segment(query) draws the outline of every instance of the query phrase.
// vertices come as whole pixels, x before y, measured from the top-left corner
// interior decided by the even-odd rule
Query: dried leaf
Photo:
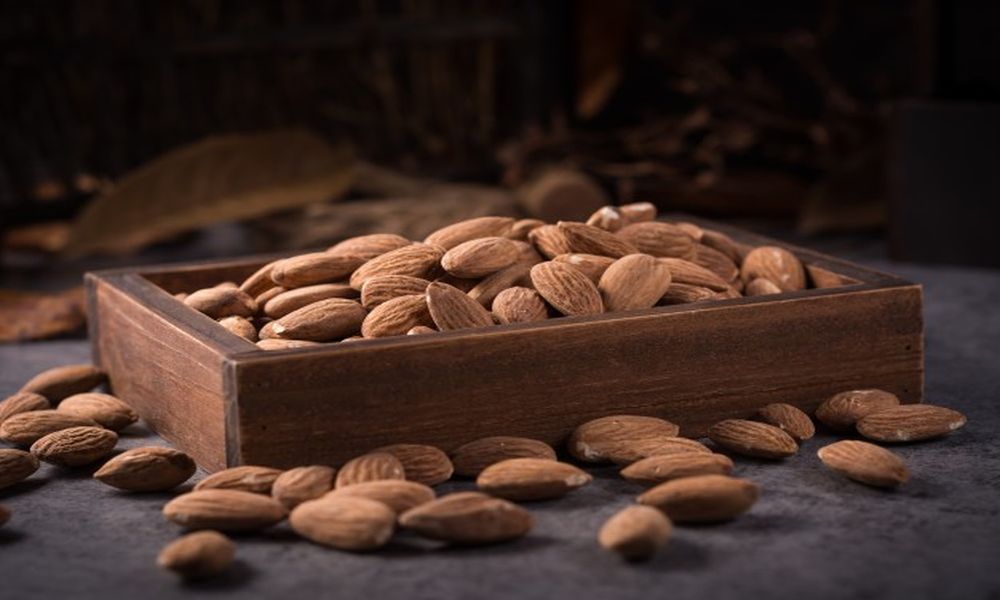
[[[289,208],[328,200],[341,194],[350,186],[353,176],[353,153],[348,145],[332,147],[316,135],[302,131],[281,131],[257,134],[217,136],[174,150],[126,175],[114,187],[87,206],[78,219],[71,234],[66,253],[75,256],[97,252],[124,252],[214,223],[258,216]]]
[[[76,287],[59,292],[50,293],[9,290],[0,290],[0,342],[22,341],[47,338],[74,332],[82,328],[86,321],[84,306],[84,295],[82,287]]]

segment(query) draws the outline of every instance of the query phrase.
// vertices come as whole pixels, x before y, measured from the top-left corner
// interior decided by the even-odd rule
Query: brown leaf
[[[90,203],[79,217],[71,233],[65,253],[74,256],[98,252],[125,252],[213,223],[264,215],[275,211],[328,200],[343,193],[351,184],[353,177],[353,153],[347,144],[331,147],[317,136],[303,131],[280,131],[256,134],[215,136],[172,151],[126,175],[110,190]]]
[[[12,342],[47,338],[74,332],[85,325],[84,295],[82,286],[58,292],[49,293],[8,290],[0,290],[0,342]]]

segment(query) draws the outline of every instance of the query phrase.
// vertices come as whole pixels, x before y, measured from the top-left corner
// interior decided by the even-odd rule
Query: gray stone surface
[[[1000,453],[993,434],[1000,429],[1000,310],[1000,272],[888,265],[852,244],[832,242],[844,254],[865,257],[872,266],[897,273],[925,284],[927,335],[927,401],[958,408],[969,416],[969,425],[948,439],[896,448],[912,469],[913,479],[898,492],[883,492],[852,483],[823,470],[814,451],[832,438],[823,434],[805,444],[800,454],[777,465],[737,459],[737,473],[760,482],[764,495],[749,514],[729,524],[707,527],[678,527],[667,549],[650,562],[631,566],[602,551],[595,542],[596,531],[606,518],[629,502],[639,489],[618,479],[612,469],[595,470],[594,484],[560,501],[532,504],[538,528],[523,541],[489,548],[452,550],[403,536],[382,552],[362,556],[327,550],[295,539],[285,523],[264,535],[238,538],[239,566],[224,578],[200,584],[182,584],[154,566],[156,553],[179,532],[159,515],[166,495],[123,495],[89,478],[89,472],[68,472],[45,466],[29,480],[0,494],[0,502],[13,509],[14,519],[0,531],[0,598],[164,598],[198,596],[393,598],[741,598],[1000,598]],[[55,365],[88,360],[88,347],[83,339],[0,346],[0,397],[12,392],[33,373]],[[154,435],[138,427],[123,437],[122,447],[163,443]]]

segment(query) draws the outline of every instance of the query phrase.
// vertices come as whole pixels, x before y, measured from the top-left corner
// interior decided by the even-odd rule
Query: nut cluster
[[[552,317],[589,315],[751,295],[776,294],[804,289],[810,284],[805,268],[794,254],[778,246],[748,247],[719,232],[704,229],[692,223],[655,221],[656,208],[647,202],[599,209],[587,222],[544,223],[535,219],[480,217],[448,225],[418,243],[394,234],[371,234],[345,240],[326,250],[277,260],[262,267],[241,283],[223,282],[214,287],[176,294],[184,303],[214,319],[231,332],[270,350],[344,341],[542,321]]]

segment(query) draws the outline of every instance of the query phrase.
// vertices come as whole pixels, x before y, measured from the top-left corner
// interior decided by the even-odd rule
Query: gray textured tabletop
[[[128,597],[161,598],[196,596],[426,598],[652,598],[1000,598],[1000,453],[994,436],[1000,425],[1000,311],[1000,272],[884,263],[875,252],[833,242],[824,247],[925,285],[926,400],[959,409],[970,418],[967,427],[947,439],[895,448],[910,465],[913,479],[895,493],[858,486],[823,469],[814,452],[832,437],[820,433],[794,457],[776,465],[737,459],[737,473],[760,483],[763,497],[746,516],[724,526],[678,527],[667,548],[650,562],[630,566],[598,548],[595,532],[607,517],[630,502],[639,489],[618,479],[613,469],[594,469],[595,483],[562,500],[530,505],[538,525],[528,537],[515,543],[477,549],[451,550],[403,536],[379,553],[360,555],[328,550],[296,539],[285,523],[264,534],[237,538],[239,564],[224,578],[197,584],[182,584],[155,566],[157,551],[179,531],[159,515],[166,495],[124,495],[91,479],[89,471],[64,471],[45,465],[29,480],[0,493],[0,502],[12,508],[14,519],[0,531],[0,597],[14,599],[66,597]],[[56,365],[89,360],[89,349],[85,340],[61,340],[0,347],[0,398],[14,391],[33,373]],[[150,432],[136,426],[123,437],[121,447],[164,443]],[[442,486],[444,490],[470,486],[461,483]]]

